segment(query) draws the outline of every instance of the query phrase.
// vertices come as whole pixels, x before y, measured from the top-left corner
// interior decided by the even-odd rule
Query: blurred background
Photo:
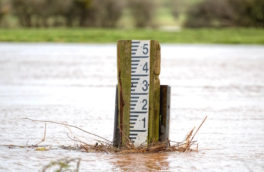
[[[195,27],[255,27],[264,27],[264,0],[165,0],[161,1],[155,0],[127,0],[123,1],[115,0],[0,0],[0,26],[3,27],[93,27],[116,28],[128,28],[149,27],[154,28],[164,26]]]
[[[0,29],[0,41],[16,41],[73,42],[115,42],[118,38],[109,36],[110,32],[103,32],[107,35],[105,41],[93,39],[88,34],[86,39],[71,39],[70,37],[75,35],[67,32],[62,38],[54,38],[59,35],[53,30],[67,30],[67,28],[89,28],[92,32],[99,28],[118,29],[130,29],[144,28],[162,31],[178,32],[183,28],[192,32],[183,33],[183,38],[170,38],[172,35],[165,35],[158,39],[162,42],[184,42],[191,43],[195,42],[214,43],[255,43],[264,44],[264,38],[249,41],[244,35],[258,37],[264,34],[263,30],[264,24],[264,0],[165,0],[161,1],[155,0],[126,0],[122,1],[114,0],[0,0]],[[29,28],[33,29],[40,28],[43,32],[47,27],[53,36],[49,36],[49,40],[44,37],[40,38],[39,32],[30,34],[35,34],[36,39],[24,38],[22,39],[19,33],[12,37],[9,33],[3,32],[7,29]],[[199,38],[188,39],[185,34],[193,34],[198,33],[196,37],[200,35],[197,31],[201,30],[201,28],[211,28],[212,35],[221,34],[214,39],[207,38],[203,41]],[[226,40],[217,41],[217,38],[225,37],[227,38],[236,33],[238,28],[244,32],[239,35],[240,39],[225,41]],[[145,39],[150,37],[142,37],[139,33],[131,32],[133,38]],[[192,29],[187,28],[196,28],[196,32]],[[97,35],[104,36],[101,33]],[[152,35],[159,33],[150,33]],[[207,29],[204,33],[208,33]]]

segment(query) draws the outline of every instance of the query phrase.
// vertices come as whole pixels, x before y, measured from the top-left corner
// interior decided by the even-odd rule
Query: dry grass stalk
[[[73,125],[61,123],[59,122],[50,121],[46,120],[35,120],[28,118],[20,118],[23,119],[30,120],[34,122],[41,122],[52,123],[66,126],[70,127],[75,128],[82,131],[86,133],[97,137],[101,139],[111,143],[112,142],[102,137],[95,134],[89,132],[85,130],[83,130],[83,129]]]
[[[198,151],[191,148],[191,146],[195,144],[197,142],[195,141],[190,141],[194,128],[187,134],[187,135],[184,141],[180,142],[176,142],[176,144],[171,144],[174,143],[169,140],[168,140],[164,142],[153,142],[149,144],[144,143],[136,147],[130,139],[127,139],[126,145],[124,147],[120,148],[116,148],[111,145],[107,144],[103,144],[101,143],[95,145],[85,144],[81,144],[79,145],[79,149],[81,149],[87,152],[109,152],[122,154],[139,153],[147,153],[168,152],[174,152],[176,151],[181,152],[185,152]]]
[[[48,122],[52,123],[66,126],[70,131],[73,137],[72,137],[68,135],[69,138],[77,143],[79,143],[74,147],[70,146],[66,147],[67,146],[61,146],[61,148],[69,150],[79,150],[87,152],[100,152],[109,153],[107,152],[114,153],[124,154],[133,153],[146,153],[169,152],[186,152],[197,151],[198,153],[198,144],[195,140],[194,142],[193,140],[195,136],[207,118],[207,115],[196,131],[194,135],[193,134],[195,127],[186,135],[185,139],[181,142],[174,142],[169,140],[162,142],[154,142],[147,144],[148,143],[143,143],[139,146],[135,146],[131,140],[119,129],[120,131],[127,140],[125,146],[121,148],[117,148],[113,146],[112,142],[102,137],[84,130],[78,127],[72,125],[56,122],[50,121],[34,120],[27,118],[23,118],[36,122]],[[77,136],[73,134],[73,133],[69,127],[77,128],[78,129],[84,132],[100,138],[102,140],[95,140],[97,144],[90,144],[80,140]],[[193,149],[191,148],[195,143],[197,149]],[[43,141],[45,140],[46,132],[46,127],[45,129],[45,133]]]
[[[35,145],[37,145],[45,141],[46,135],[46,122],[45,125],[44,136],[42,140]]]

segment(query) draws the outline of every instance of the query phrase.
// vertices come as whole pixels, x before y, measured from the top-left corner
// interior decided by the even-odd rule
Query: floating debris
[[[79,158],[62,158],[64,159],[60,159],[56,161],[52,161],[47,165],[43,167],[41,171],[44,172],[49,171],[64,172],[68,171],[66,172],[77,172],[79,171],[80,163],[81,159]],[[73,163],[76,163],[76,167],[74,167]]]
[[[58,146],[62,149],[69,150],[73,150],[87,152],[94,152],[115,153],[123,154],[138,153],[146,153],[169,152],[191,152],[193,151],[198,152],[198,145],[197,141],[193,141],[194,138],[197,133],[207,118],[207,115],[196,131],[194,135],[193,135],[195,127],[186,135],[185,139],[181,142],[176,142],[169,140],[162,142],[160,142],[144,143],[138,146],[135,146],[131,140],[126,136],[125,137],[127,138],[125,146],[121,147],[114,147],[112,142],[102,137],[92,133],[84,130],[76,126],[71,125],[52,121],[35,120],[27,118],[23,118],[36,122],[54,123],[56,124],[63,125],[68,128],[73,136],[73,137],[68,136],[71,140],[77,143],[76,146]],[[95,140],[97,144],[92,144],[86,143],[82,141],[77,137],[73,134],[69,127],[72,127],[80,130],[91,135],[98,137],[101,140]],[[38,147],[38,145],[34,145],[36,151],[45,151],[50,149],[47,147]],[[45,141],[46,133],[46,123],[45,126],[44,137],[41,142]],[[192,148],[195,144],[196,148]],[[120,132],[122,132],[121,129]]]
[[[48,151],[50,149],[46,147],[38,147],[34,150],[37,151]]]

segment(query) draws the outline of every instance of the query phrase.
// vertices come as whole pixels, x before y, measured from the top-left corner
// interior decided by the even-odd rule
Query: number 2
[[[143,104],[142,110],[147,110],[146,105],[147,107],[147,100],[145,99],[143,99],[142,103],[146,102],[145,103],[144,106]]]

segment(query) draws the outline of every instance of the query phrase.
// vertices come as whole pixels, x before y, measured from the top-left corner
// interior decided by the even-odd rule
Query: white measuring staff
[[[150,40],[132,40],[131,51],[131,88],[130,111],[130,130],[129,137],[136,146],[137,146],[147,141],[148,135],[148,127],[149,105],[149,86],[150,76],[149,72],[150,64]]]

